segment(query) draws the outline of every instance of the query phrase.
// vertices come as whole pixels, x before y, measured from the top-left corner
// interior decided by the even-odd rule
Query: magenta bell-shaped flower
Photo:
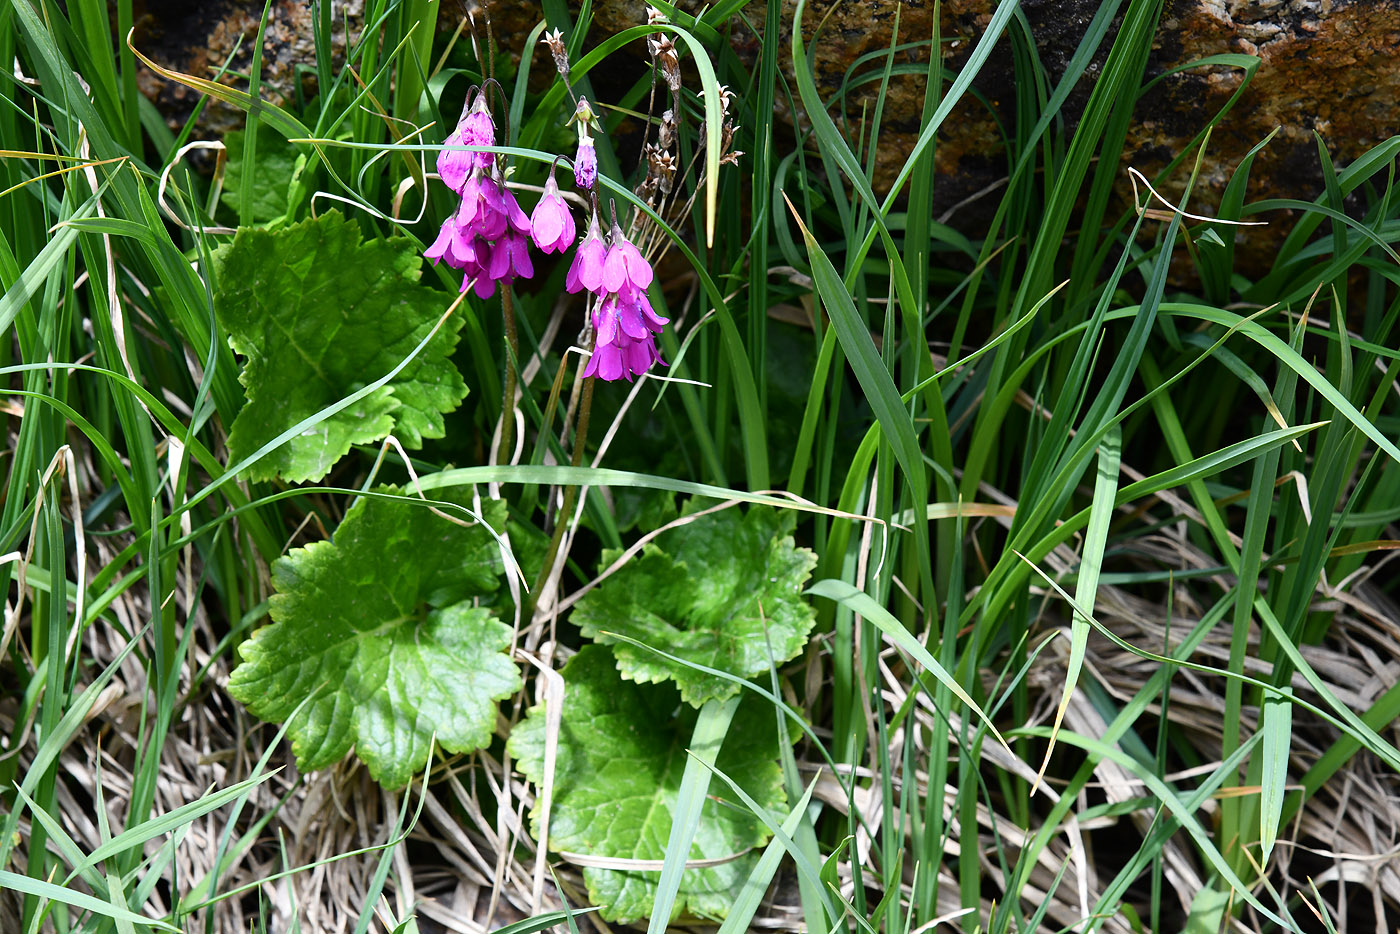
[[[577,292],[583,289],[596,293],[602,293],[603,268],[607,250],[602,238],[597,215],[593,214],[588,230],[582,243],[578,248],[572,264],[566,276],[566,290],[571,293]]]
[[[468,178],[475,169],[489,170],[495,163],[494,154],[487,152],[475,152],[446,148],[438,153],[437,166],[439,175],[444,183],[452,190],[461,193]],[[484,94],[479,94],[469,112],[463,116],[458,125],[445,141],[446,147],[473,146],[495,146],[494,126]]]
[[[439,152],[437,159],[438,174],[445,185],[455,192],[460,194],[474,165],[474,153],[445,148]],[[465,134],[463,125],[459,125],[446,139],[443,145],[450,147],[465,145]]]
[[[531,236],[536,246],[544,253],[556,252],[563,253],[576,239],[576,226],[570,210],[561,196],[551,168],[544,192],[530,218]]]
[[[496,144],[494,124],[489,111],[484,102],[485,95],[481,94],[477,99],[478,103],[462,122],[464,145],[488,147]],[[475,167],[488,171],[495,165],[496,159],[495,154],[490,152],[475,152],[466,154],[472,157]]]
[[[603,288],[608,292],[619,292],[628,284],[639,290],[645,290],[650,284],[653,278],[653,271],[651,266],[645,259],[635,245],[626,239],[619,226],[614,222],[610,235],[611,244],[606,255],[603,272]]]
[[[494,154],[487,152],[475,152],[446,148],[438,153],[437,164],[439,176],[450,189],[460,194],[474,169],[490,170],[495,162]],[[446,147],[473,146],[495,146],[494,124],[486,103],[486,97],[483,93],[478,95],[469,112],[464,115],[457,126],[444,142]]]
[[[493,280],[497,281],[513,279],[517,277],[528,278],[533,277],[533,268],[528,251],[529,238],[513,230],[493,245],[491,251],[491,260],[486,273]]]
[[[595,376],[608,381],[624,378],[629,380],[648,371],[654,363],[666,365],[655,345],[655,336],[668,321],[655,314],[645,292],[627,284],[620,292],[611,293],[599,303],[594,312],[595,349],[584,371],[584,377]]]
[[[435,265],[440,260],[446,262],[450,268],[462,269],[468,260],[460,256],[454,248],[454,244],[458,233],[458,226],[455,214],[449,216],[441,226],[439,234],[432,245],[425,251],[424,256],[432,261]]]

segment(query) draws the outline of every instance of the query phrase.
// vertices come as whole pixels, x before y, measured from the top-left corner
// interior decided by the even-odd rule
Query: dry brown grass
[[[374,784],[353,759],[318,774],[300,775],[285,744],[272,751],[269,766],[281,769],[254,792],[234,828],[234,857],[218,882],[220,892],[242,891],[195,912],[186,930],[251,931],[261,913],[275,931],[350,932],[367,905],[373,877],[404,801]],[[587,902],[579,868],[563,860],[541,865],[527,826],[535,791],[499,758],[485,752],[436,765],[426,792],[417,781],[406,792],[422,816],[394,851],[373,931],[416,912],[421,929],[478,934],[560,905],[556,882],[574,908]],[[1282,890],[1308,892],[1308,878],[1329,894],[1329,909],[1343,931],[1365,901],[1380,930],[1400,904],[1400,779],[1363,752],[1336,773],[1281,835],[1270,879]],[[197,605],[187,615],[193,651],[182,675],[180,703],[164,740],[154,812],[167,811],[252,775],[275,730],[252,720],[224,691],[232,659],[219,647],[224,627]],[[130,655],[61,759],[58,793],[63,827],[88,851],[101,843],[93,789],[100,784],[108,818],[116,832],[128,821],[136,748],[152,727],[146,670]],[[1364,579],[1346,593],[1319,594],[1319,607],[1337,612],[1328,641],[1302,652],[1341,700],[1363,711],[1400,678],[1400,611]],[[1050,895],[1045,932],[1071,925],[1086,915],[1115,869],[1103,839],[1139,840],[1155,815],[1147,808],[1116,820],[1066,821],[1041,856],[1023,895],[1034,905],[1068,861],[1062,882]],[[1113,586],[1099,591],[1098,615],[1121,639],[1158,653],[1187,631],[1202,611],[1189,585],[1175,587],[1170,635],[1165,607]],[[1212,769],[1222,734],[1223,682],[1181,669],[1172,679],[1168,719],[1207,761],[1177,778]],[[1134,696],[1158,667],[1097,635],[1090,641],[1086,670],[1120,702]],[[227,807],[190,824],[170,870],[184,890],[210,873],[230,815]],[[869,766],[851,770],[857,784],[856,805],[867,816],[852,845],[867,874],[880,871],[880,784]],[[1056,639],[1040,655],[1030,674],[1035,723],[1048,723],[1064,681],[1068,640]],[[1204,876],[1189,841],[1179,835],[1164,848],[1167,898],[1185,911]],[[1001,880],[993,832],[1012,859],[1024,840],[1012,821],[979,803],[976,845],[988,880]],[[1293,722],[1292,777],[1299,777],[1339,735],[1331,725],[1299,709]],[[753,924],[763,930],[799,931],[804,928],[794,879],[781,876]],[[903,762],[904,745],[913,742],[918,762],[939,730],[937,715],[921,695],[910,720],[891,735],[889,761]],[[1126,800],[1142,794],[1141,784],[1117,764],[1100,762],[1090,791],[1101,800]],[[1146,555],[1184,569],[1208,566],[1206,556],[1165,534],[1136,543]],[[83,635],[83,656],[100,669],[125,647],[117,628],[99,622]],[[901,657],[890,648],[881,655],[882,694],[892,710],[904,702],[910,687]],[[1103,720],[1081,690],[1066,712],[1065,727],[1090,736],[1102,732]],[[143,591],[134,588],[111,608],[130,632],[150,613]],[[982,764],[1033,779],[1034,768],[988,743]],[[844,814],[850,805],[840,783],[826,771],[814,793],[832,811]],[[1194,659],[1223,667],[1230,648],[1223,627],[1203,642]],[[951,854],[970,841],[955,812],[956,789],[948,788],[946,817],[952,826]],[[956,879],[944,873],[940,910],[951,919],[959,914]],[[821,691],[821,653],[813,650],[797,680]],[[162,884],[145,907],[154,917],[169,911],[171,892]],[[542,628],[525,634],[520,651],[535,653],[548,632]],[[1041,635],[1058,624],[1053,593],[1046,599]],[[0,730],[12,731],[15,698],[0,703]],[[896,792],[911,779],[927,794],[926,774],[890,776]],[[1246,708],[1241,728],[1255,730],[1258,710]],[[849,865],[842,866],[843,895],[854,894]],[[582,924],[603,933],[610,928],[591,913]],[[1293,687],[1304,699],[1319,700],[1298,677]],[[18,754],[26,764],[34,749],[32,732]],[[1104,930],[1129,932],[1126,921],[1109,919]],[[814,759],[800,764],[809,777],[822,771]],[[518,718],[527,698],[519,697],[506,711]],[[1390,725],[1388,739],[1400,744],[1400,726]],[[100,561],[111,542],[99,542],[93,557]],[[1256,930],[1246,912],[1236,929]],[[247,832],[255,838],[241,851],[236,843]],[[503,715],[497,733],[508,734],[509,722]],[[1055,800],[1055,780],[1042,793]],[[16,919],[0,916],[6,931]]]

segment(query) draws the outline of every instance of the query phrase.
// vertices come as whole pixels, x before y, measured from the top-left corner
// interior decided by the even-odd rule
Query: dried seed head
[[[661,149],[670,149],[674,145],[678,128],[674,110],[668,109],[662,114],[658,132],[658,143]]]
[[[729,89],[727,85],[720,85],[718,89],[719,93],[721,116],[728,117],[731,104],[736,95]],[[702,99],[706,96],[703,89],[698,93]]]
[[[719,86],[720,95],[721,113],[728,117],[730,110],[730,106],[736,95],[725,85]]]
[[[648,47],[651,55],[669,89],[674,92],[679,90],[681,83],[681,73],[675,45],[668,36],[661,35],[655,38],[648,39]]]
[[[560,30],[556,29],[546,33],[540,41],[547,46],[554,60],[558,73],[567,80],[570,70],[567,50]]]
[[[647,9],[647,25],[665,25],[670,23],[666,16],[661,10],[648,6]]]
[[[677,162],[675,156],[654,146],[650,146],[647,153],[649,177],[654,177],[660,189],[663,194],[670,194],[677,167]]]

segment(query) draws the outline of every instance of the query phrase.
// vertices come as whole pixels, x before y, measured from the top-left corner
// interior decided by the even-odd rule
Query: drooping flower
[[[629,286],[622,293],[611,293],[598,304],[593,315],[595,330],[595,348],[584,372],[585,377],[595,376],[608,381],[624,378],[629,380],[648,371],[656,363],[666,365],[655,345],[655,336],[666,322],[654,313],[644,293]]]
[[[445,148],[439,152],[437,159],[438,173],[444,183],[451,189],[460,194],[474,170],[490,170],[495,164],[494,154],[487,152],[473,152],[451,147],[495,145],[495,130],[484,93],[479,93],[468,111],[445,141]]]
[[[494,154],[487,152],[444,149],[436,159],[442,181],[462,197],[458,207],[442,226],[437,238],[424,255],[435,263],[440,260],[463,272],[462,292],[471,287],[481,299],[493,296],[498,282],[534,275],[528,249],[533,225],[506,185]],[[447,141],[448,146],[494,146],[495,132],[485,94],[479,92]],[[566,211],[570,239],[574,229]],[[555,232],[555,240],[564,231]]]
[[[603,288],[608,292],[619,292],[628,284],[638,290],[645,290],[650,284],[653,278],[653,270],[636,246],[626,239],[618,224],[614,221],[610,235],[611,244],[606,255],[603,272]]]
[[[509,280],[518,277],[529,278],[533,276],[533,266],[528,253],[529,238],[513,230],[492,245],[490,262],[486,273],[493,281]]]
[[[607,249],[603,240],[596,212],[591,218],[588,230],[583,241],[577,249],[574,259],[566,276],[566,290],[571,293],[584,289],[599,294],[602,290],[603,272]]]
[[[493,240],[503,235],[509,224],[509,212],[504,196],[508,194],[495,179],[474,172],[461,189],[462,198],[461,207],[458,212],[459,224],[471,228],[472,232],[487,239]]]
[[[571,212],[560,194],[552,168],[545,185],[545,189],[530,218],[531,236],[536,246],[544,253],[563,252],[572,245],[576,237],[576,227]]]
[[[658,315],[653,308],[645,290],[626,285],[623,290],[617,293],[617,306],[620,325],[626,333],[639,340],[647,336],[642,330],[659,335],[669,320]]]
[[[645,292],[628,284],[621,291],[610,293],[600,301],[594,311],[595,349],[584,371],[584,377],[595,376],[608,381],[624,378],[629,380],[648,371],[655,362],[666,366],[655,344],[655,335],[660,333],[667,320],[655,315]]]
[[[450,148],[445,148],[439,152],[437,159],[438,174],[445,185],[455,192],[460,194],[474,165],[474,153]],[[465,133],[463,125],[459,124],[457,128],[444,141],[444,147],[453,147],[465,145]]]
[[[465,146],[495,146],[495,127],[485,100],[485,93],[478,95],[476,104],[462,122]],[[495,165],[496,159],[495,154],[490,152],[476,152],[467,154],[473,157],[475,166],[488,171]]]
[[[497,279],[490,276],[488,271],[499,245],[477,238],[475,242],[475,258],[464,270],[464,279],[459,291],[465,292],[470,286],[480,299],[490,298],[495,292]]]
[[[432,245],[425,251],[424,256],[435,264],[442,259],[450,267],[458,269],[462,268],[465,260],[461,259],[453,248],[454,241],[458,232],[456,217],[455,213],[447,218],[441,226],[439,234]]]

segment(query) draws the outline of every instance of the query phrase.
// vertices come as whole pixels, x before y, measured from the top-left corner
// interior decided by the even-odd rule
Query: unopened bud
[[[580,139],[585,135],[587,128],[591,128],[601,130],[593,110],[587,98],[581,96],[576,106],[575,114],[570,117],[567,123],[578,123],[580,127]]]

